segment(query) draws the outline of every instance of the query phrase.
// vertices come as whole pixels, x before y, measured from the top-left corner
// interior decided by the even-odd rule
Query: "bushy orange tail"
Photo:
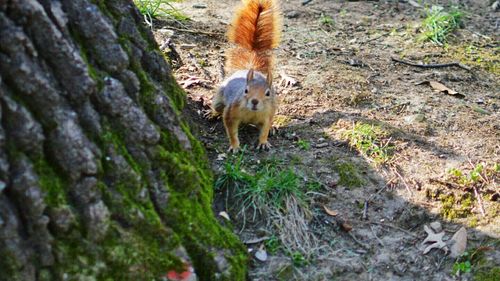
[[[282,22],[277,0],[243,0],[243,4],[238,10],[228,31],[228,37],[229,41],[238,45],[228,51],[227,59],[228,57],[227,66],[228,70],[254,69],[265,74],[271,71],[273,62],[272,49],[278,46],[280,39]]]

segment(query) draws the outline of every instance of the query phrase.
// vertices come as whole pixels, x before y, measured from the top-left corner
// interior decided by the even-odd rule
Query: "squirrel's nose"
[[[260,102],[256,99],[252,99],[251,101],[253,105],[256,105]]]

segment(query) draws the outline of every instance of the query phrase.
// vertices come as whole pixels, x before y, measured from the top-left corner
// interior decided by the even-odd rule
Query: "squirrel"
[[[248,123],[256,125],[260,128],[260,134],[257,149],[262,150],[269,150],[271,146],[268,141],[269,132],[272,127],[273,119],[278,105],[275,91],[272,86],[272,75],[273,57],[272,50],[279,45],[282,20],[276,0],[243,0],[243,4],[238,10],[228,30],[228,40],[236,45],[227,51],[227,56],[226,70],[235,72],[223,81],[212,101],[212,115],[218,115],[222,114],[224,126],[230,142],[229,152],[236,153],[240,146],[238,135],[238,128],[241,123]]]

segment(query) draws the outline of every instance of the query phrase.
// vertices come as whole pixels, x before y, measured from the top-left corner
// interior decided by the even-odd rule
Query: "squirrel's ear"
[[[254,71],[255,70],[252,69],[248,70],[247,75],[247,83],[251,81],[252,79],[253,81],[254,75]]]
[[[269,86],[272,86],[272,81],[273,83],[272,79],[273,81],[272,73],[269,71],[267,74],[266,81]]]

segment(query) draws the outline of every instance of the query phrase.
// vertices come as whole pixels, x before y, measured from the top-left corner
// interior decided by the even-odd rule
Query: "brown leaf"
[[[335,216],[334,217],[338,215],[338,212],[331,210],[325,206],[324,205],[324,209],[327,214],[331,216]]]
[[[465,228],[466,227],[461,227],[453,236],[451,239],[450,255],[452,258],[456,258],[460,256],[465,252],[467,244],[467,232]]]
[[[428,84],[437,92],[441,92],[458,97],[462,98],[466,96],[465,95],[453,90],[449,88],[443,84],[439,82],[435,81],[424,81],[416,83],[416,85],[427,84]]]
[[[343,222],[341,225],[342,230],[346,231],[347,232],[351,231],[353,227],[352,226],[352,225],[346,222]]]

